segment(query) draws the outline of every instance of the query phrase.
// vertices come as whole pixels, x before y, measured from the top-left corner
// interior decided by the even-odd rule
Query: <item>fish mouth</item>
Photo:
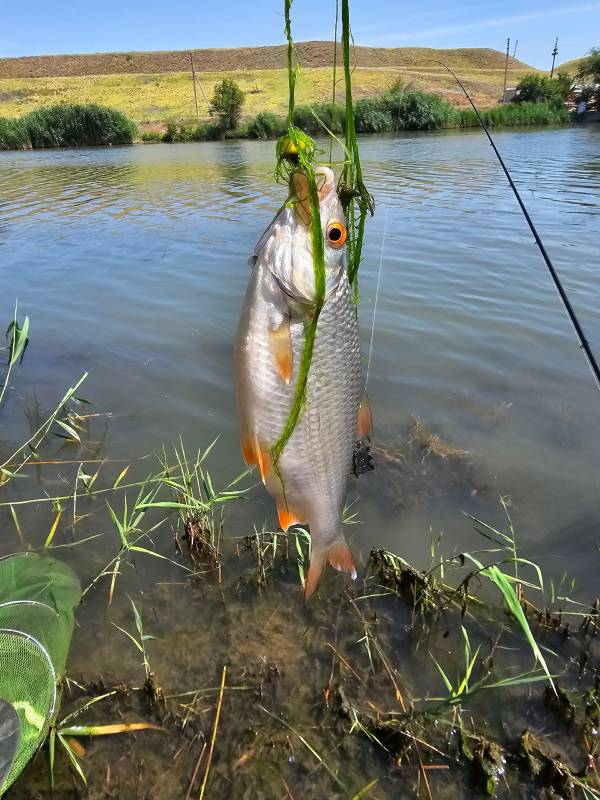
[[[309,185],[307,177],[303,172],[298,171],[293,174],[290,183],[290,198],[293,202],[294,212],[299,220],[307,227],[310,227],[312,220],[312,210],[310,202],[309,189]],[[335,189],[335,176],[331,168],[324,166],[320,166],[315,169],[315,174],[317,182],[319,202],[322,203]]]

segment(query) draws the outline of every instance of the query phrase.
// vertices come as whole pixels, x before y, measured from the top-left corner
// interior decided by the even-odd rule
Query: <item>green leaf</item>
[[[71,426],[61,420],[57,419],[56,418],[55,422],[68,433],[70,437],[80,443],[80,437],[76,430]]]
[[[139,651],[143,653],[144,649],[142,645],[135,637],[126,630],[115,623],[111,623],[112,625],[126,635],[133,643],[137,647]]]
[[[82,770],[78,760],[67,741],[59,731],[57,734],[59,740],[65,749],[71,763],[87,788],[87,781],[85,775]]]

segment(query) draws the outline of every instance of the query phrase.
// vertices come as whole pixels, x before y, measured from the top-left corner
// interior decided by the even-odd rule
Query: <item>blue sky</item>
[[[176,49],[274,44],[283,42],[282,0],[229,0],[222,2],[199,0],[104,0],[98,4],[59,0],[29,0],[25,3],[3,3],[0,37],[0,56],[113,51]],[[549,68],[555,35],[559,37],[558,63],[582,55],[593,46],[600,46],[600,0],[483,0],[478,3],[473,0],[422,0],[417,4],[388,0],[351,0],[352,25],[357,44],[388,46],[481,47],[505,48],[507,36],[511,37],[511,51],[518,38],[517,57],[539,68]],[[294,39],[332,39],[335,0],[295,0],[293,11]]]

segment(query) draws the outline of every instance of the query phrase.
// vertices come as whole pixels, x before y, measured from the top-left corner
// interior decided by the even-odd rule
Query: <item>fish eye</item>
[[[347,230],[345,224],[338,220],[334,220],[327,225],[326,232],[326,238],[329,245],[335,249],[340,249],[345,244],[347,237]]]

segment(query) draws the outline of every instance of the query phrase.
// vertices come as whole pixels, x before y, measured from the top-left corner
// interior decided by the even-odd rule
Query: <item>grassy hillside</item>
[[[169,52],[30,57],[0,60],[0,116],[17,116],[45,105],[58,102],[106,104],[124,112],[148,128],[174,118],[189,118],[195,114],[188,50]],[[436,92],[458,106],[466,105],[463,96],[438,60],[448,63],[465,82],[483,108],[493,105],[502,93],[504,54],[488,49],[438,50],[426,48],[378,48],[356,47],[353,86],[356,99],[380,93],[399,78],[418,89]],[[215,84],[225,77],[231,77],[239,83],[247,96],[243,115],[250,117],[265,109],[284,114],[287,106],[287,74],[284,68],[285,48],[273,47],[194,51],[194,62],[206,94],[210,99]],[[297,55],[302,67],[296,100],[303,104],[331,98],[333,44],[329,42],[308,42],[297,44]],[[510,59],[508,85],[514,85],[525,74],[534,70],[516,59]],[[198,90],[200,117],[207,118],[207,103]]]
[[[563,63],[556,68],[556,71],[566,73],[572,76],[576,74],[580,68],[581,63],[583,60],[583,56],[582,58],[574,59]]]

